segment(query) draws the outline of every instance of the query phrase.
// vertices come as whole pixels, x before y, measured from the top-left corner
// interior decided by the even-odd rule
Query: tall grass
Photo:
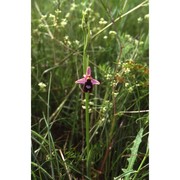
[[[149,56],[148,51],[149,47],[148,34],[148,1],[142,1],[138,0],[130,1],[125,0],[115,1],[87,1],[81,2],[80,0],[72,1],[51,1],[33,0],[32,3],[32,151],[32,179],[51,179],[55,180],[72,179],[103,179],[107,180],[112,179],[124,180],[133,179],[144,180],[148,179],[149,172],[148,167],[148,138],[149,128],[148,117],[149,99],[148,78],[149,76],[148,65]],[[95,86],[92,93],[82,93],[81,88],[75,84],[76,80],[82,77],[85,72],[88,65],[91,66],[93,77],[101,82],[100,86]]]

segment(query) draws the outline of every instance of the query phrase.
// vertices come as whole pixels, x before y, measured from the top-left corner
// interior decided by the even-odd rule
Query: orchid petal
[[[91,81],[93,85],[95,84],[98,85],[101,83],[97,80],[92,78]]]
[[[86,80],[87,82],[86,78],[80,78],[82,79],[77,79],[79,80],[75,81],[75,83],[80,84],[85,84]]]
[[[91,68],[88,66],[86,73],[86,76],[91,76]]]

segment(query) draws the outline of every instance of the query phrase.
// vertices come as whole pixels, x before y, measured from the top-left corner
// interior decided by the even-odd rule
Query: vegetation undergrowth
[[[148,26],[149,22],[148,7],[148,1],[136,0],[132,1],[124,0],[114,1],[100,0],[85,1],[75,0],[71,1],[59,0],[52,1],[32,0],[32,118],[32,179],[53,180],[79,179],[128,180],[145,180],[149,179],[148,155],[149,155],[148,143],[149,127],[149,71],[148,67],[149,61],[149,49]],[[86,93],[82,92],[83,86],[75,84],[76,80],[81,78],[85,74],[88,66],[91,66],[92,76],[100,82],[99,86],[94,85],[91,93]]]

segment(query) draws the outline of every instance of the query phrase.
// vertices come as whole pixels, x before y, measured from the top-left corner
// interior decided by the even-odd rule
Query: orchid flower
[[[89,67],[87,67],[87,70],[85,75],[84,76],[83,74],[84,78],[79,79],[76,81],[75,82],[75,83],[80,84],[84,84],[83,91],[86,92],[91,92],[94,84],[98,85],[101,83],[97,80],[92,78],[91,73],[91,68]]]

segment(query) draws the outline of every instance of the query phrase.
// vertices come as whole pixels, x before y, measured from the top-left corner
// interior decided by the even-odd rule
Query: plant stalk
[[[83,56],[83,71],[85,75],[86,71],[86,70],[88,66],[89,62],[89,56],[87,54],[87,48],[90,37],[90,26],[87,15],[83,14],[82,20],[82,24],[84,37],[84,41]],[[85,93],[85,102],[86,108],[85,112],[86,132],[86,169],[87,175],[90,179],[90,151],[89,134],[89,93]]]
[[[87,176],[90,177],[90,150],[89,135],[89,93],[85,93],[86,105],[86,116],[85,114],[86,120],[86,153],[87,151],[86,156],[86,164],[87,172]]]

